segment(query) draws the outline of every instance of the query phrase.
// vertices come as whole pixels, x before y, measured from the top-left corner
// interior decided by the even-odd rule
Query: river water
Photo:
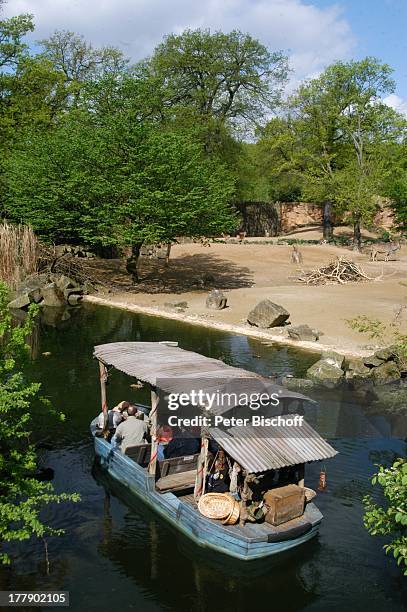
[[[170,610],[183,611],[275,609],[287,611],[308,610],[343,610],[396,611],[405,609],[406,597],[405,581],[392,560],[383,554],[383,539],[371,537],[362,526],[363,496],[371,491],[368,478],[375,470],[374,464],[405,454],[404,424],[399,417],[385,413],[372,415],[354,399],[332,391],[320,397],[320,406],[309,415],[310,422],[340,453],[326,464],[328,486],[325,492],[318,495],[316,502],[325,517],[318,537],[289,553],[249,565],[206,553],[192,544],[97,470],[88,423],[100,410],[98,367],[92,357],[93,346],[98,343],[132,340],[177,340],[180,346],[265,375],[293,374],[300,377],[318,357],[283,347],[270,347],[250,338],[210,330],[173,321],[88,305],[73,312],[70,320],[56,321],[48,317],[34,338],[34,358],[27,372],[28,377],[42,382],[42,394],[67,415],[65,423],[58,425],[49,420],[42,428],[46,448],[40,450],[41,462],[55,471],[54,483],[57,490],[80,492],[82,500],[77,504],[67,504],[47,509],[44,517],[56,527],[65,529],[65,536],[48,540],[50,567],[47,573],[42,542],[33,541],[13,548],[14,563],[12,569],[0,569],[0,590],[65,590],[70,592],[70,610],[77,611],[137,610],[141,611]],[[108,387],[109,404],[135,397],[130,378],[115,372]],[[321,464],[307,465],[306,484],[316,489]],[[140,391],[137,399],[147,402],[146,392]]]

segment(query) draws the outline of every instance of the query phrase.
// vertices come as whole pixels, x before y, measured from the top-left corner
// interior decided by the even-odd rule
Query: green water
[[[46,517],[54,526],[66,529],[66,536],[49,540],[50,574],[46,573],[42,544],[34,541],[11,549],[15,559],[13,569],[0,569],[0,586],[2,590],[54,589],[70,591],[71,611],[170,610],[183,611],[275,609],[282,610],[361,610],[368,606],[370,611],[404,610],[406,592],[404,580],[393,562],[382,553],[383,540],[370,537],[362,526],[362,497],[369,489],[368,477],[374,470],[374,463],[405,452],[405,445],[400,438],[405,419],[386,413],[370,416],[368,410],[353,399],[334,392],[326,392],[321,398],[321,405],[306,417],[322,434],[330,438],[340,455],[327,463],[328,489],[316,499],[325,517],[318,538],[287,554],[247,566],[207,553],[191,544],[95,468],[89,422],[99,411],[99,383],[96,363],[92,358],[92,346],[99,343],[130,340],[177,340],[180,346],[267,375],[293,374],[300,377],[315,360],[315,356],[284,347],[271,348],[249,338],[107,308],[87,306],[74,312],[69,320],[43,322],[34,341],[34,359],[28,371],[28,377],[42,382],[44,394],[67,415],[67,422],[59,427],[49,421],[41,433],[49,447],[40,451],[41,461],[55,470],[54,484],[58,490],[77,491],[83,496],[80,504],[68,504],[47,510]],[[130,379],[116,372],[111,378],[108,390],[109,403],[135,398]],[[316,488],[320,464],[307,467],[307,485]],[[136,397],[141,401],[148,399],[143,391]]]

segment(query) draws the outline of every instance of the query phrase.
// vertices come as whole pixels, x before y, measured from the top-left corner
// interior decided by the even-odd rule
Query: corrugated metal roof
[[[281,398],[311,401],[307,397],[285,389],[275,384],[269,379],[247,370],[230,366],[216,359],[206,357],[173,345],[159,342],[119,342],[95,346],[93,355],[102,362],[142,381],[158,387],[166,393],[184,393],[193,387],[195,383],[206,392],[241,392],[244,386],[247,393],[263,390],[269,393],[278,393]],[[231,407],[213,404],[212,412],[218,415]]]
[[[244,469],[251,473],[257,473],[272,469],[276,469],[308,462],[332,458],[338,452],[320,436],[310,425],[303,421],[301,426],[289,426],[285,423],[287,419],[293,419],[296,415],[290,415],[280,416],[281,425],[258,427],[250,425],[243,427],[232,427],[226,430],[218,428],[210,428],[209,433],[231,457],[237,461]]]

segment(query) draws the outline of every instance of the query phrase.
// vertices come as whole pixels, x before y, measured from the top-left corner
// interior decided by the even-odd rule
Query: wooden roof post
[[[109,433],[108,420],[107,392],[106,394],[107,370],[106,365],[99,360],[100,383],[101,389],[101,403],[102,411],[104,416],[103,435],[106,439]]]
[[[197,471],[194,492],[194,498],[197,502],[205,492],[206,477],[207,469],[208,447],[208,439],[205,434],[202,434],[201,439],[201,448],[197,463]]]
[[[158,421],[157,417],[158,399],[158,395],[155,388],[152,386],[150,386],[151,392],[151,409],[149,417],[150,418],[151,448],[151,456],[150,461],[148,467],[148,472],[151,476],[156,474],[157,453],[158,449],[157,430]]]

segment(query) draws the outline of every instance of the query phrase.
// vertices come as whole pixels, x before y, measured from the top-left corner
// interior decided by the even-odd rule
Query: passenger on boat
[[[126,450],[129,446],[136,446],[144,443],[148,433],[148,423],[138,418],[137,414],[138,412],[135,406],[130,405],[127,410],[128,415],[127,419],[120,423],[117,428],[115,434],[112,439],[112,446],[116,448],[119,446],[123,454]]]
[[[108,428],[110,431],[114,431],[127,415],[127,412],[126,412],[130,405],[130,403],[126,401],[122,401],[112,409],[108,411]],[[104,415],[103,411],[99,414],[98,419],[97,426],[99,429],[103,429],[104,423]]]
[[[169,425],[159,426],[157,433],[157,440],[158,444],[157,453],[157,459],[160,461],[164,460],[165,458],[164,452],[168,444],[173,438],[173,433],[172,429]]]
[[[220,450],[217,455],[207,477],[206,490],[209,494],[210,492],[223,493],[228,492],[230,484],[229,471],[225,456],[224,451]]]
[[[164,458],[167,459],[184,456],[197,454],[200,452],[201,444],[200,438],[188,436],[188,432],[179,430],[175,431],[173,436],[164,449]]]

